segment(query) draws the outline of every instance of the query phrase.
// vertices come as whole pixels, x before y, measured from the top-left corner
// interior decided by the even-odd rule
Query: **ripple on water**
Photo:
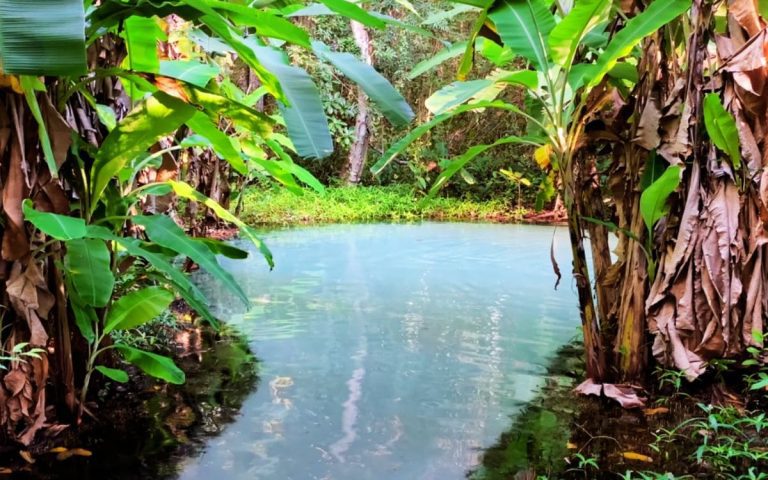
[[[251,338],[251,346],[261,360],[265,380],[290,378],[272,387],[265,382],[245,403],[239,420],[208,445],[201,457],[189,461],[179,476],[185,479],[229,478],[302,479],[458,479],[479,462],[482,449],[492,444],[511,423],[510,419],[544,381],[545,366],[557,348],[575,335],[578,325],[575,294],[567,281],[555,292],[549,256],[552,227],[425,223],[417,225],[357,225],[285,230],[265,235],[278,264],[270,273],[255,253],[248,262],[222,261],[253,300],[254,307],[246,313],[218,285],[201,275],[201,288],[215,300],[214,311]],[[555,253],[560,265],[568,264],[567,239],[563,230],[555,235]]]

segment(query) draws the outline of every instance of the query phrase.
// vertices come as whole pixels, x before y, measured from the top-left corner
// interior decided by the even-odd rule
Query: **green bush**
[[[383,187],[346,187],[330,188],[323,194],[307,191],[302,195],[295,195],[283,189],[267,189],[256,187],[246,190],[243,195],[241,218],[250,225],[280,225],[330,223],[387,222],[428,220],[463,221],[511,221],[521,218],[524,212],[514,211],[502,201],[480,202],[450,198],[439,198],[420,200],[409,187],[400,185]]]

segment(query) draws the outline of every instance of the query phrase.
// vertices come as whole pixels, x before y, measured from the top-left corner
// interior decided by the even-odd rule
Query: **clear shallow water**
[[[333,226],[277,231],[264,235],[278,263],[271,273],[255,251],[247,261],[222,260],[254,302],[252,310],[243,313],[236,298],[223,292],[213,281],[201,282],[219,316],[245,334],[260,361],[261,385],[244,403],[240,417],[221,435],[210,440],[199,457],[187,460],[181,467],[180,479],[460,479],[479,462],[483,447],[489,447],[511,424],[511,417],[533,397],[554,351],[576,335],[579,326],[576,295],[567,275],[556,292],[549,253],[554,227],[428,223],[412,225],[369,225]],[[571,270],[566,231],[559,227],[555,236],[555,254],[563,272]]]

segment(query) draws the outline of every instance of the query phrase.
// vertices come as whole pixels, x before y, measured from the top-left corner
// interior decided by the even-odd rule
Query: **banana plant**
[[[379,173],[411,143],[437,125],[466,112],[488,109],[499,109],[523,117],[529,124],[528,136],[506,136],[489,145],[477,145],[448,162],[430,190],[431,196],[476,156],[496,146],[513,143],[531,145],[537,148],[537,157],[546,156],[560,179],[569,221],[568,227],[572,245],[574,274],[577,280],[586,352],[602,352],[583,242],[583,231],[576,203],[580,185],[574,176],[578,151],[583,140],[586,120],[595,106],[590,104],[590,93],[603,82],[619,83],[637,81],[632,52],[643,39],[689,9],[691,0],[655,0],[643,11],[617,27],[610,38],[606,29],[613,4],[612,0],[576,0],[569,8],[543,0],[456,0],[453,2],[480,8],[458,74],[461,79],[470,70],[475,53],[489,59],[497,68],[485,78],[456,81],[433,94],[425,103],[434,116],[432,120],[416,128],[386,151],[372,168],[374,174]],[[527,96],[525,109],[500,99],[501,94],[508,88],[521,88]],[[598,354],[588,356],[587,375],[598,380],[603,376],[603,363]],[[487,40],[478,40],[484,28],[494,32],[501,44],[495,49],[487,47]],[[419,73],[435,65],[419,66]],[[527,68],[515,70],[522,62]]]
[[[60,206],[55,214],[46,203],[23,202],[24,219],[33,225],[42,241],[32,262],[55,253],[56,266],[63,274],[68,314],[89,346],[80,394],[78,419],[82,416],[94,372],[117,382],[127,381],[127,372],[108,361],[107,352],[157,378],[173,383],[184,382],[184,374],[169,358],[122,343],[115,332],[135,329],[159,316],[179,296],[215,327],[218,323],[208,309],[208,301],[175,262],[180,257],[195,262],[248,306],[248,296],[218,261],[218,255],[244,259],[249,253],[221,242],[191,237],[167,215],[145,214],[143,204],[147,199],[171,194],[201,204],[223,220],[237,226],[242,237],[250,239],[272,267],[272,255],[253,230],[212,199],[182,181],[147,183],[139,180],[141,171],[158,166],[169,156],[210,150],[240,175],[263,175],[300,194],[302,183],[322,192],[323,186],[308,172],[294,162],[291,155],[322,158],[333,150],[327,121],[313,79],[303,70],[291,65],[281,46],[286,43],[308,50],[359,84],[394,125],[406,125],[414,117],[409,105],[384,77],[352,55],[336,52],[316,41],[290,20],[297,12],[297,2],[265,1],[249,6],[224,0],[103,0],[97,3],[90,0],[0,0],[0,61],[3,77],[24,100],[38,127],[39,146],[52,178],[63,175],[70,212]],[[236,55],[256,74],[262,87],[246,94],[225,77],[220,60],[222,54]],[[377,16],[346,0],[323,0],[322,7],[379,29],[396,20]],[[94,135],[75,136],[66,122],[52,123],[50,117],[66,110],[87,110],[100,124],[93,125]],[[184,44],[193,46],[179,59],[168,58],[168,50],[182,48],[163,20],[171,13],[184,21]],[[127,112],[113,109],[108,96],[96,86],[107,79],[121,83],[127,95]],[[102,53],[113,62],[101,62],[91,71],[86,63],[86,48],[97,50],[102,42],[117,42],[119,49]],[[253,107],[262,95],[271,95],[280,107],[280,114],[268,115]],[[127,284],[119,281],[128,271],[137,279]]]

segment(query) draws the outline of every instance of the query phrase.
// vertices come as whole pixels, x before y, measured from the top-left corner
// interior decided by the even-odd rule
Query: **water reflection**
[[[238,311],[237,300],[222,292],[212,280],[201,279],[204,291],[215,300],[219,315],[247,335],[261,362],[262,378],[270,381],[270,388],[261,388],[245,401],[240,418],[220,436],[208,443],[201,457],[189,461],[179,476],[184,479],[232,478],[329,479],[461,479],[467,470],[480,465],[480,451],[494,442],[543,381],[546,363],[558,347],[574,336],[578,324],[575,293],[566,285],[554,292],[549,256],[552,228],[470,224],[336,226],[274,232],[265,237],[276,255],[277,267],[270,273],[255,254],[248,262],[225,262],[256,305],[248,312]],[[562,267],[568,264],[565,231],[558,233],[556,255]]]

